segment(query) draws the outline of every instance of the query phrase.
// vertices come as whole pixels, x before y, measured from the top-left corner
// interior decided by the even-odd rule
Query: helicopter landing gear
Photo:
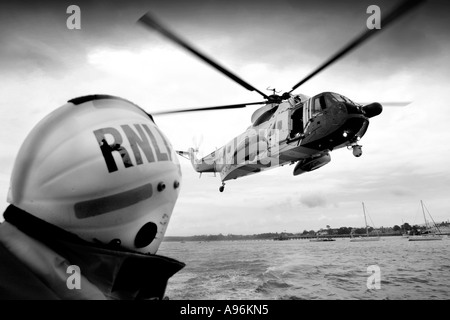
[[[219,187],[219,191],[222,192],[224,191],[225,184],[226,183],[222,182],[222,186]]]
[[[362,154],[362,146],[356,144],[351,146],[353,150],[353,155],[356,157],[360,157]]]

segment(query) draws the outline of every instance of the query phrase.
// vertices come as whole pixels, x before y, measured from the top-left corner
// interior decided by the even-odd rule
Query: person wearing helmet
[[[179,193],[181,178],[181,171],[177,157],[168,140],[155,124],[151,116],[135,104],[117,97],[102,95],[93,95],[73,99],[47,116],[36,125],[22,144],[15,161],[7,200],[10,204],[4,212],[4,222],[0,224],[0,299],[163,299],[168,279],[184,267],[184,263],[156,254],[164,235]]]

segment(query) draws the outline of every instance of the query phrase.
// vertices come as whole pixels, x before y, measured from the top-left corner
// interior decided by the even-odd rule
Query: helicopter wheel
[[[360,157],[362,154],[362,146],[358,145],[353,145],[355,146],[352,146],[353,151],[353,155],[356,157]]]
[[[222,186],[219,187],[219,191],[222,192],[224,191],[225,183],[222,183]]]

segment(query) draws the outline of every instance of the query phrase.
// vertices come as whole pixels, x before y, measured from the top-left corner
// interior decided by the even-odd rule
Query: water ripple
[[[185,262],[187,266],[169,280],[166,295],[171,299],[275,299],[290,300],[305,299],[322,300],[375,299],[379,300],[446,299],[450,296],[450,241],[409,242],[405,239],[394,237],[371,243],[356,242],[350,243],[347,238],[328,243],[311,243],[303,240],[287,241],[246,241],[193,243],[163,242],[158,253]],[[368,278],[372,275],[366,268],[374,265],[380,268],[380,289],[368,289],[367,284]]]

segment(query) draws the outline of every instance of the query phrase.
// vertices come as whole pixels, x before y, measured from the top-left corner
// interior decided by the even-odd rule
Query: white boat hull
[[[438,236],[434,235],[435,236],[412,236],[407,240],[412,241],[429,241],[438,240],[442,240],[443,238],[442,236]]]
[[[379,238],[363,237],[359,238],[352,238],[351,237],[350,242],[361,242],[374,241],[378,241],[381,239]]]

